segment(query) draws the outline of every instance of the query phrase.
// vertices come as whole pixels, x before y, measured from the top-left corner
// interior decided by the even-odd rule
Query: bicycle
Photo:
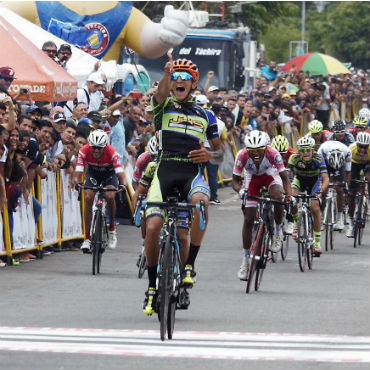
[[[161,231],[160,248],[157,271],[157,306],[155,310],[157,312],[160,323],[160,337],[163,342],[167,334],[168,339],[172,339],[173,335],[175,320],[175,313],[181,298],[181,294],[180,289],[185,289],[182,284],[183,274],[183,268],[180,257],[179,244],[177,238],[177,233],[178,211],[185,211],[189,213],[190,223],[192,216],[192,211],[195,209],[200,210],[200,228],[204,230],[205,224],[205,206],[203,201],[196,205],[188,203],[178,202],[179,198],[176,196],[168,198],[167,202],[149,202],[138,199],[138,209],[145,207],[156,207],[164,210],[166,215],[164,224]],[[140,216],[138,211],[135,215],[135,223],[137,226],[140,222]]]
[[[354,248],[356,248],[357,242],[360,246],[362,242],[363,233],[366,221],[367,221],[367,214],[368,210],[367,199],[365,189],[365,184],[368,184],[369,182],[365,180],[350,180],[353,182],[359,184],[359,189],[356,193],[355,198],[355,210],[353,220],[353,230],[354,244]]]
[[[289,248],[290,240],[291,235],[284,232],[283,245],[280,252],[281,252],[281,257],[284,262],[286,260]],[[283,215],[284,223],[284,230],[285,230],[287,222],[293,222],[293,218],[291,214],[291,209],[289,204],[288,209],[289,210],[285,209],[284,212],[284,217]]]
[[[102,185],[97,186],[81,186],[81,189],[88,190],[94,190],[97,194],[96,207],[94,212],[92,225],[91,232],[92,274],[95,275],[100,273],[101,261],[102,256],[108,244],[108,229],[105,218],[103,213],[104,193],[111,191],[116,191],[119,189],[113,188],[107,188]]]
[[[323,224],[325,228],[325,250],[328,251],[330,245],[330,249],[333,250],[334,246],[334,225],[336,221],[337,216],[336,195],[336,191],[333,183],[329,183],[329,187],[328,192],[326,198],[326,203],[323,215]]]
[[[245,209],[245,203],[247,199],[253,199],[258,201],[258,210],[256,214],[258,218],[254,221],[257,226],[258,224],[254,240],[251,245],[250,250],[250,256],[249,269],[246,290],[247,295],[250,292],[254,276],[255,274],[254,287],[255,291],[259,290],[264,271],[268,260],[273,260],[269,254],[270,252],[270,247],[273,241],[274,231],[274,222],[272,204],[276,204],[285,205],[285,202],[265,197],[261,197],[244,194],[242,200],[242,209]]]
[[[145,248],[143,244],[141,247],[141,252],[137,261],[136,264],[138,268],[138,279],[142,278],[147,268],[146,261]],[[140,228],[142,224],[144,217],[143,210],[138,209],[139,203],[137,201],[133,215],[133,222],[136,226]],[[139,211],[140,222],[139,225],[136,225],[135,216]],[[139,196],[141,201],[140,205],[142,203],[143,197]]]
[[[319,199],[314,195],[309,195],[305,192],[294,196],[298,201],[298,210],[299,215],[298,222],[298,233],[297,237],[298,249],[298,260],[301,273],[305,271],[307,266],[311,270],[313,266],[313,258],[314,254],[313,250],[315,238],[314,237],[313,225],[313,221],[310,207],[311,199]]]

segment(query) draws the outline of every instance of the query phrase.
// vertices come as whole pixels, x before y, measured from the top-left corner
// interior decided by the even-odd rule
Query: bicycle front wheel
[[[314,237],[313,225],[312,214],[308,212],[307,217],[307,223],[308,227],[307,230],[308,242],[306,246],[306,250],[307,264],[310,270],[313,268],[313,257],[314,253],[313,249]]]
[[[163,253],[161,255],[160,267],[159,282],[159,308],[160,330],[160,337],[163,342],[166,335],[168,315],[170,300],[172,280],[171,278],[172,274],[172,257],[171,259],[172,252],[171,237],[169,234],[164,241],[163,249]]]
[[[354,248],[356,248],[358,240],[361,238],[359,237],[361,225],[362,203],[362,197],[357,196],[356,199],[356,203],[354,216],[353,221],[354,219],[353,226]]]
[[[307,255],[306,251],[308,242],[308,236],[306,227],[307,218],[306,211],[304,210],[299,214],[298,225],[298,234],[297,238],[298,248],[297,247],[298,252],[298,256],[299,266],[302,273],[306,270],[307,262]]]
[[[272,236],[269,232],[264,238],[264,242],[259,250],[258,254],[260,258],[259,259],[256,270],[255,285],[255,291],[258,291],[260,287],[265,269],[266,267],[268,252],[273,241],[272,240]]]
[[[284,235],[282,250],[281,248],[281,257],[283,261],[285,261],[288,253],[289,248],[290,236],[287,234]]]
[[[168,309],[167,331],[168,339],[172,339],[174,330],[176,310],[180,292],[179,291],[179,284],[181,280],[181,276],[180,272],[182,268],[178,257],[177,253],[173,247],[172,250],[172,262],[173,260],[172,267],[172,289],[171,293],[169,311]]]
[[[102,242],[102,214],[100,210],[96,210],[94,217],[92,232],[91,247],[92,245],[92,274],[94,275],[100,272],[100,261],[101,255],[100,250]]]
[[[325,251],[328,251],[330,247],[330,237],[332,226],[332,199],[331,197],[327,199],[326,206],[324,212],[324,221],[323,219],[325,230]]]
[[[261,248],[262,241],[264,229],[264,226],[262,222],[259,226],[256,236],[256,237],[251,247],[250,251],[251,255],[250,254],[249,268],[246,292],[248,294],[252,285],[254,276],[256,272],[258,261],[259,263],[259,256],[258,254]]]

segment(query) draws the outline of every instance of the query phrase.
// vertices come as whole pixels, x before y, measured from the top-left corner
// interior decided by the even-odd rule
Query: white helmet
[[[308,136],[303,136],[305,137],[301,137],[297,142],[297,147],[306,147],[313,148],[315,145],[315,141],[312,137]]]
[[[150,154],[152,157],[156,157],[158,154],[158,141],[156,135],[153,135],[149,140],[147,146],[147,150]]]
[[[360,132],[357,134],[356,141],[357,143],[361,145],[369,145],[370,143],[370,134],[367,132]]]
[[[368,120],[370,120],[370,109],[369,109],[365,107],[365,108],[360,109],[358,113],[358,115],[359,117],[364,118]]]
[[[90,146],[101,147],[105,147],[108,143],[108,137],[107,133],[100,129],[98,129],[91,132],[88,138],[88,141]]]
[[[251,130],[245,137],[244,141],[246,148],[258,148],[263,147],[267,145],[269,141],[268,136],[266,133],[258,130]]]
[[[345,157],[342,151],[338,149],[334,149],[330,151],[328,157],[328,163],[330,167],[337,170],[341,168],[344,164]]]

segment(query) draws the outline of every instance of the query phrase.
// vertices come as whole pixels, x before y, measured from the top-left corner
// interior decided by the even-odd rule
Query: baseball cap
[[[14,74],[15,76],[15,74],[14,70],[10,67],[0,67],[0,73],[1,77],[6,78],[11,78],[15,79]]]
[[[282,96],[282,98],[290,98],[290,95],[288,93],[284,93]]]
[[[195,103],[201,105],[205,105],[203,104],[209,103],[209,102],[208,98],[204,95],[200,94],[195,97]]]
[[[91,111],[89,112],[87,117],[93,121],[98,122],[98,123],[102,122],[103,118],[102,117],[98,111]]]
[[[296,94],[297,96],[296,91],[292,90],[290,92],[289,90],[289,95],[292,96],[296,96]]]
[[[212,85],[214,86],[210,86],[208,90],[208,92],[219,91],[219,87]]]
[[[55,115],[54,113],[53,120],[56,124],[57,123],[61,121],[66,121],[66,118],[64,114],[62,113],[56,113]]]
[[[70,45],[68,44],[63,44],[59,47],[58,54],[60,51],[67,50],[69,50],[72,54],[72,50]]]
[[[80,120],[79,118],[78,125],[81,123],[88,125],[89,127],[93,127],[93,123],[91,119],[87,118],[81,118]]]
[[[28,114],[34,112],[36,110],[37,110],[41,113],[42,113],[40,108],[38,106],[34,105],[33,106],[29,106],[26,110],[26,114]]]
[[[117,109],[112,112],[112,116],[121,116],[121,112]],[[147,107],[144,109],[147,111],[146,109]]]
[[[271,85],[268,89],[268,92],[270,92],[277,89],[275,88],[277,87],[272,86]]]
[[[105,84],[102,78],[100,73],[98,72],[93,72],[88,76],[87,81],[93,82],[97,84],[101,85]]]

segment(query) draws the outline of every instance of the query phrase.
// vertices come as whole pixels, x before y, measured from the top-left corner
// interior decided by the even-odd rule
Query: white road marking
[[[159,339],[159,332],[154,330],[129,330],[95,329],[5,327],[0,327],[0,351],[14,351],[92,354],[123,356],[204,358],[213,359],[250,360],[327,362],[370,363],[370,337],[335,335],[272,333],[214,332],[174,331],[174,340],[162,342]]]

